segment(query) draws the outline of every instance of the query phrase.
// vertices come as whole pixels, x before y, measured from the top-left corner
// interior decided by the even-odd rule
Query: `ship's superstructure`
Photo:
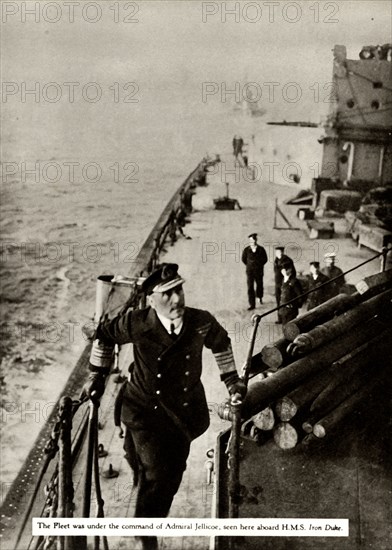
[[[235,190],[238,210],[217,212],[213,207],[226,163],[234,174],[238,164],[227,154],[223,160],[205,158],[183,183],[163,211],[126,277],[100,277],[109,289],[104,313],[113,316],[122,308],[134,308],[145,303],[138,286],[142,277],[149,274],[160,261],[179,262],[187,283],[187,300],[204,309],[211,309],[230,334],[238,368],[245,356],[255,363],[248,395],[254,398],[242,424],[239,473],[243,493],[229,493],[230,471],[227,453],[230,419],[218,411],[227,398],[211,356],[203,359],[203,377],[211,418],[211,429],[192,444],[188,467],[170,513],[172,517],[203,518],[213,513],[218,517],[233,516],[228,496],[238,497],[237,514],[245,518],[344,517],[350,519],[350,537],[339,540],[339,549],[390,548],[390,513],[385,505],[390,481],[388,435],[388,385],[384,383],[375,398],[372,392],[374,377],[390,368],[390,326],[380,325],[383,317],[376,310],[384,297],[389,300],[382,313],[391,317],[391,271],[379,282],[368,284],[378,290],[373,302],[364,305],[361,296],[340,296],[339,301],[347,305],[337,320],[336,302],[327,306],[328,316],[313,312],[311,325],[306,314],[298,318],[304,327],[321,331],[307,335],[316,348],[303,357],[287,357],[288,345],[301,355],[301,341],[289,341],[281,326],[275,323],[273,248],[276,242],[295,245],[297,267],[303,267],[336,244],[341,268],[355,278],[346,283],[362,280],[379,270],[381,256],[386,269],[387,251],[374,254],[367,250],[357,251],[352,241],[337,226],[325,242],[321,226],[313,243],[308,243],[306,224],[277,228],[272,204],[284,199],[287,205],[293,187],[274,185],[269,181],[248,178],[245,170]],[[63,392],[73,414],[73,436],[67,443],[67,461],[61,429],[64,418],[53,411],[3,504],[0,534],[5,549],[46,548],[91,549],[93,542],[82,537],[32,537],[31,517],[87,517],[91,514],[103,515],[102,493],[106,518],[125,518],[133,516],[136,490],[113,419],[113,405],[121,375],[127,375],[133,352],[129,344],[114,351],[113,368],[99,411],[99,420],[78,397],[86,377],[90,347],[88,343]],[[362,49],[359,61],[346,60],[346,49],[336,45],[333,84],[336,94],[323,140],[324,154],[320,176],[312,181],[317,205],[323,191],[364,194],[392,182],[391,143],[391,46]],[[363,426],[357,419],[353,427],[351,411],[342,432],[318,443],[325,436],[312,437],[309,445],[302,445],[303,433],[286,419],[267,417],[270,428],[259,427],[270,404],[275,407],[275,399],[287,397],[280,384],[288,391],[315,373],[316,378],[332,368],[331,361],[357,361],[350,354],[360,346],[365,370],[362,390],[370,417]],[[258,230],[263,232],[263,243],[270,246],[265,275],[266,297],[261,307],[263,322],[255,333],[255,347],[248,346],[252,320],[245,306],[245,278],[241,256],[244,235]],[[334,538],[318,537],[289,538],[227,537],[210,541],[205,537],[173,537],[160,540],[161,549],[232,549],[237,538],[239,548],[305,549],[310,548],[336,549]],[[135,547],[136,541],[128,536],[110,538],[109,548],[117,550]],[[295,442],[278,446],[270,435],[274,432],[295,434]],[[284,354],[271,371],[262,353]],[[379,370],[368,373],[369,341]],[[186,237],[182,227],[191,220]],[[330,338],[331,333],[340,342],[338,347]],[[329,323],[329,331],[318,325]],[[54,458],[59,445],[59,462]],[[294,215],[286,211],[290,223]],[[68,484],[68,494],[62,489]]]
[[[313,189],[318,197],[323,189],[345,189],[359,191],[364,194],[370,189],[392,182],[392,67],[391,58],[392,44],[379,47],[366,47],[361,50],[358,60],[347,59],[346,47],[337,45],[334,49],[333,71],[331,87],[331,105],[328,121],[322,141],[324,146],[322,163],[320,176],[313,181]]]

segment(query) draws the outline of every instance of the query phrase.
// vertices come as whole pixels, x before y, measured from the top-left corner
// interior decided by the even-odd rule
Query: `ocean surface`
[[[126,275],[140,248],[166,203],[178,187],[206,153],[230,154],[233,134],[251,132],[266,162],[282,159],[275,178],[282,180],[282,166],[287,159],[294,159],[292,129],[267,127],[260,118],[253,120],[233,105],[215,105],[207,109],[199,104],[184,106],[179,98],[159,106],[166,115],[153,111],[159,107],[152,102],[148,122],[143,114],[129,126],[126,142],[109,141],[104,154],[96,152],[92,142],[90,154],[82,158],[70,155],[56,156],[50,150],[41,152],[41,159],[35,162],[33,154],[26,163],[24,176],[22,162],[17,160],[18,172],[2,185],[2,246],[3,260],[1,268],[2,292],[1,348],[2,366],[2,445],[1,462],[3,486],[3,497],[52,408],[85,343],[81,327],[90,321],[94,313],[95,279],[101,274],[110,273]],[[307,141],[318,151],[313,129]],[[302,155],[309,149],[305,147],[297,148],[297,154]],[[98,178],[98,169],[102,172],[99,181],[90,181]],[[312,172],[307,169],[308,183]],[[27,173],[34,168],[38,173]]]
[[[287,163],[297,162],[302,168],[301,187],[307,187],[319,170],[321,147],[316,141],[323,131],[266,126],[268,120],[301,120],[319,122],[328,110],[328,83],[331,79],[332,46],[346,39],[347,27],[352,28],[352,13],[357,13],[355,3],[340,2],[341,16],[337,25],[319,25],[303,2],[304,16],[298,26],[280,21],[280,27],[261,21],[260,25],[223,24],[217,18],[204,25],[198,2],[143,2],[135,25],[115,24],[109,6],[96,26],[79,17],[71,24],[63,19],[57,23],[10,17],[2,30],[2,74],[13,91],[2,104],[2,147],[3,179],[1,185],[1,384],[1,464],[2,498],[18,471],[86,342],[80,328],[94,316],[95,278],[102,273],[127,274],[130,265],[169,198],[206,153],[230,154],[233,135],[240,132],[256,154],[263,169],[262,178],[285,184],[293,169]],[[261,100],[264,115],[253,119],[235,104],[238,94],[222,93],[238,85],[243,99],[245,84],[255,81],[263,93]],[[364,21],[350,47],[357,52],[364,43],[376,43],[382,19],[376,18],[370,34],[367,13],[359,14]],[[216,91],[208,97],[202,94],[206,82]],[[279,163],[274,176],[266,170],[270,162]],[[270,83],[275,82],[276,98],[266,94]],[[73,82],[75,97],[71,100],[69,84]],[[384,13],[384,3],[378,3],[377,12]]]
[[[213,152],[220,148],[219,139],[225,140],[225,132],[221,130],[225,120],[209,120],[202,128],[195,112],[181,112],[181,104],[169,102],[167,106],[152,104],[147,118],[143,112],[138,121],[136,114],[123,140],[108,137],[105,152],[93,142],[86,156],[74,155],[71,146],[68,154],[56,154],[48,132],[46,148],[42,146],[43,137],[36,155],[33,142],[31,154],[17,158],[16,147],[8,158],[18,165],[18,173],[2,183],[2,263],[1,267],[2,307],[1,331],[2,447],[1,458],[3,495],[19,468],[46,418],[85,343],[81,327],[90,320],[94,312],[95,278],[102,273],[126,274],[137,253],[167,201],[207,151]],[[38,167],[38,175],[28,176],[22,181],[22,162],[26,162],[26,169]],[[163,117],[153,109],[165,108],[168,120],[157,124]],[[98,174],[97,170],[103,172],[99,181],[92,181]],[[70,178],[69,163],[73,163],[74,172]],[[12,135],[5,147],[11,149]],[[62,173],[59,181],[50,181],[58,177],[59,169]],[[90,167],[91,173],[81,171],[86,166]]]

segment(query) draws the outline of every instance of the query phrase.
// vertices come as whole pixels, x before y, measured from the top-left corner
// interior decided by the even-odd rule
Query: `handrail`
[[[197,185],[198,178],[204,174],[209,163],[208,159],[203,159],[173,195],[143,245],[129,271],[129,276],[137,277],[145,273],[149,273],[155,266],[173,223],[175,224],[180,213],[189,213],[189,194],[191,189]],[[9,491],[1,510],[6,530],[12,531],[13,540],[17,535],[19,541],[21,535],[14,527],[7,525],[7,519],[12,520],[11,515],[22,508],[22,503],[26,507],[23,501],[29,489],[34,486],[31,478],[43,480],[48,465],[45,460],[34,477],[28,472],[32,463],[36,464],[43,451],[43,439],[47,440],[48,435],[56,417],[56,409],[54,409],[47,422],[41,431],[21,470]],[[85,348],[70,376],[60,397],[64,395],[74,395],[79,390],[86,376],[90,345],[89,343]],[[319,286],[317,290],[323,286],[383,255],[385,260],[387,251],[384,248],[382,252],[349,270],[343,274]],[[84,434],[88,415],[84,415],[78,426],[80,434]],[[285,305],[294,302],[296,298],[259,316],[260,319],[276,311]],[[137,295],[136,291],[132,290],[127,303]],[[305,297],[316,289],[303,293]],[[38,493],[38,489],[34,488],[34,498]],[[16,525],[22,525],[19,517]],[[77,453],[73,449],[73,456]],[[78,446],[81,444],[78,438]]]
[[[348,270],[337,276],[325,282],[320,285],[305,292],[291,300],[284,303],[261,314],[254,314],[252,317],[252,323],[259,322],[263,318],[271,314],[288,305],[298,302],[299,299],[303,298],[324,287],[329,285],[334,282],[348,274],[356,270],[366,264],[382,256],[383,258],[382,267],[381,271],[385,271],[386,267],[386,256],[392,249],[384,247],[381,252]],[[244,372],[245,379],[246,379],[248,373]]]
[[[27,523],[25,516],[28,508],[32,511],[39,489],[34,483],[37,479],[41,484],[48,469],[50,460],[44,460],[37,469],[37,464],[41,459],[46,442],[57,417],[57,407],[55,407],[41,430],[20,471],[11,486],[1,507],[3,534],[3,541],[12,539],[16,550]],[[191,213],[191,189],[196,187],[201,178],[205,176],[208,166],[214,163],[212,159],[204,158],[188,176],[173,195],[146,239],[128,273],[130,277],[150,273],[156,265],[169,231],[173,224],[177,224],[180,213],[184,215]],[[88,343],[68,379],[58,401],[65,395],[74,395],[79,392],[88,372],[88,360],[92,343]],[[78,428],[81,434],[85,434],[85,425],[89,416],[84,415]],[[26,506],[26,496],[30,490],[33,494]],[[128,303],[135,295],[135,291],[132,291]],[[14,517],[18,510],[20,516]]]
[[[238,518],[240,494],[240,486],[239,481],[240,477],[240,467],[239,452],[241,423],[242,401],[236,402],[231,401],[230,406],[230,418],[232,423],[228,447],[228,458],[229,480],[228,486],[229,514],[229,518]],[[261,319],[276,311],[290,304],[295,302],[299,299],[309,295],[319,289],[327,286],[346,275],[356,270],[366,264],[382,256],[383,258],[381,270],[385,272],[387,255],[391,248],[384,248],[381,252],[376,255],[318,286],[289,301],[282,304],[262,314],[256,314],[252,316],[253,330],[246,361],[241,374],[241,378],[248,387],[249,376],[256,334]],[[229,539],[229,544],[231,549],[233,539]]]

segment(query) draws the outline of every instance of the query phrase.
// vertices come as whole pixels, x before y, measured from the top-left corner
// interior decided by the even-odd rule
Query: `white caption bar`
[[[259,518],[219,519],[157,518],[32,518],[32,536],[46,535],[81,536],[139,536],[143,535],[168,536],[237,536],[322,537],[347,537],[349,533],[349,519],[291,518]]]

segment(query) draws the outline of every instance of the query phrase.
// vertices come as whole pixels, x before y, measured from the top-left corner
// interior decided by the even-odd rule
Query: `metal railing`
[[[54,445],[52,451],[45,456],[45,447],[53,438],[53,431],[58,421],[58,412],[63,396],[78,395],[88,374],[88,365],[91,347],[90,342],[84,349],[65,386],[52,412],[37,438],[14,482],[9,489],[1,509],[1,524],[2,546],[16,550],[30,548],[33,541],[31,534],[24,533],[30,518],[39,514],[38,496],[43,484],[47,491],[58,482],[58,466],[54,466],[51,471],[49,465],[58,452],[58,444]],[[206,176],[207,168],[219,160],[204,158],[188,176],[171,198],[145,241],[129,271],[128,275],[135,278],[148,274],[153,270],[159,261],[159,257],[168,238],[173,242],[176,238],[176,232],[192,209],[192,191]],[[74,434],[72,442],[72,463],[76,460],[87,430],[89,414],[87,409],[74,427]],[[137,289],[131,287],[129,296],[123,307],[128,307],[140,297]],[[46,500],[40,512],[43,516],[47,507]],[[39,548],[40,541],[36,540],[36,547]],[[48,472],[50,477],[48,482]]]

